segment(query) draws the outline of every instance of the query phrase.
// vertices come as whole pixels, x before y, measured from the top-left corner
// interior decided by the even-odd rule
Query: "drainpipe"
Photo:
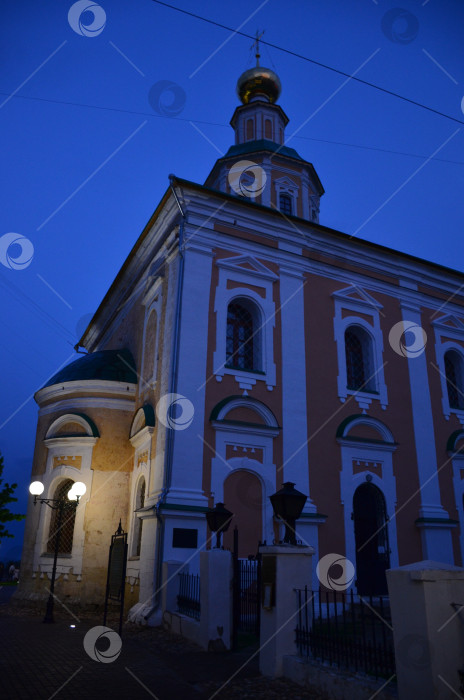
[[[168,429],[166,435],[166,444],[164,464],[163,489],[155,506],[155,512],[158,522],[158,527],[155,566],[155,598],[153,607],[144,617],[147,621],[159,607],[160,601],[160,590],[162,574],[162,566],[164,551],[164,520],[161,515],[160,510],[162,505],[165,501],[171,485],[174,439],[174,433],[173,429]],[[176,302],[171,356],[172,360],[169,393],[173,394],[177,393],[178,363],[180,332],[180,324],[184,271],[184,257],[183,253],[184,231],[186,216],[174,186],[175,176],[169,175],[171,189],[182,218],[179,228],[179,263]]]

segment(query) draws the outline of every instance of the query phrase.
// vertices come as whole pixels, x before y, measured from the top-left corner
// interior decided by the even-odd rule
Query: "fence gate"
[[[234,575],[233,584],[233,649],[244,647],[259,642],[260,626],[260,618],[261,560],[259,553],[246,559],[239,559],[238,554],[238,531],[237,526],[234,530],[233,571]]]

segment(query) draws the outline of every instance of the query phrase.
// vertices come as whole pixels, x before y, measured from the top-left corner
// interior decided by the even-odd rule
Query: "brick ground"
[[[88,629],[102,623],[100,618],[77,621],[59,610],[54,625],[43,624],[40,617],[32,616],[30,611],[14,610],[3,604],[0,611],[0,699],[5,700],[45,700],[110,698],[129,700],[146,700],[151,697],[162,700],[209,700],[215,698],[231,700],[240,698],[294,700],[324,700],[322,695],[302,688],[284,679],[270,681],[259,676],[257,656],[249,662],[252,651],[218,654],[205,652],[195,645],[180,638],[169,635],[161,629],[124,625],[122,652],[117,660],[111,663],[99,663],[88,656],[83,647],[83,639]],[[242,670],[230,681],[228,680],[243,666]]]

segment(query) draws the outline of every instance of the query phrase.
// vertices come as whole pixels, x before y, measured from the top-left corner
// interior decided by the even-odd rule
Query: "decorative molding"
[[[85,410],[89,408],[101,408],[111,410],[121,410],[133,413],[135,397],[131,399],[110,399],[90,396],[88,397],[79,397],[71,399],[61,400],[57,400],[52,403],[39,409],[39,417],[51,413],[55,413],[59,410],[72,410],[81,409]]]
[[[125,382],[102,380],[74,380],[45,387],[36,392],[35,397],[36,402],[40,405],[46,401],[59,401],[61,398],[68,397],[76,393],[89,393],[92,397],[96,394],[108,394],[121,397],[125,399],[135,397],[137,385]]]
[[[252,256],[247,254],[243,254],[237,256],[217,259],[215,263],[217,267],[230,271],[244,273],[253,277],[259,277],[266,280],[275,281],[279,277],[266,266]],[[251,268],[242,267],[247,263]]]
[[[335,305],[334,324],[334,338],[336,342],[339,372],[337,379],[339,400],[343,403],[349,395],[354,396],[360,408],[366,413],[373,401],[379,401],[384,411],[388,404],[388,397],[383,368],[383,339],[379,314],[382,305],[363,289],[355,285],[332,293]],[[371,379],[375,384],[375,391],[352,390],[347,388],[347,379],[345,341],[345,331],[351,325],[360,326],[369,334],[372,344],[371,349],[372,353],[373,367],[370,371],[372,375]],[[372,318],[372,324],[357,314],[362,313]],[[343,310],[353,311],[353,315],[342,317]]]

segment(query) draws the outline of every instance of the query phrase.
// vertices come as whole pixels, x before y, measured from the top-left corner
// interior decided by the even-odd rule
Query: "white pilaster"
[[[178,365],[177,393],[183,396],[190,402],[194,410],[192,422],[184,429],[174,429],[174,438],[171,486],[166,501],[187,505],[207,505],[207,499],[203,496],[202,481],[204,417],[206,374],[206,365],[209,317],[209,305],[212,259],[211,249],[196,244],[193,231],[192,239],[186,238],[180,333]],[[188,404],[184,404],[186,413],[192,408]]]
[[[282,481],[293,481],[298,489],[308,497],[303,513],[316,513],[316,508],[310,498],[308,457],[306,375],[306,357],[304,311],[304,279],[302,274],[294,270],[280,267],[280,278],[282,338],[283,438],[283,465],[278,477],[276,487],[280,488]]]
[[[437,466],[432,407],[429,387],[426,355],[425,351],[421,353],[409,354],[407,359],[408,363],[415,443],[417,459],[421,504],[419,514],[422,521],[420,525],[422,538],[423,554],[424,558],[454,563],[450,529],[437,528],[437,520],[449,520],[449,515],[442,505],[441,500]],[[411,321],[421,328],[421,318],[420,309],[414,305],[402,302],[402,308],[403,321]]]

